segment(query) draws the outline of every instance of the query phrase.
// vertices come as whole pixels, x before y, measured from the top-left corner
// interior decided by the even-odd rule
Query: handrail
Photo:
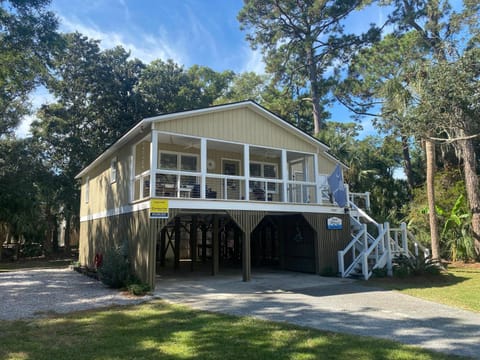
[[[379,224],[364,211],[352,202],[349,202],[351,207],[356,211],[363,217],[369,221],[369,222],[374,224],[378,226]]]
[[[417,241],[414,234],[407,230],[407,235],[413,243],[416,251],[415,256],[418,256],[418,247],[423,253],[425,258],[430,256],[430,250]]]

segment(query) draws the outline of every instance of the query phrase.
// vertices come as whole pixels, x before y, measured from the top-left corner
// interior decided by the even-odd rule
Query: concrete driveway
[[[241,282],[241,274],[235,275],[177,277],[173,276],[159,277],[156,286],[155,296],[174,303],[184,304],[198,309],[243,316],[251,316],[263,319],[290,323],[329,331],[370,336],[394,340],[432,350],[472,357],[480,359],[480,314],[462,310],[394,292],[363,286],[360,282],[348,279],[328,278],[305,274],[287,272],[253,273],[251,282]]]

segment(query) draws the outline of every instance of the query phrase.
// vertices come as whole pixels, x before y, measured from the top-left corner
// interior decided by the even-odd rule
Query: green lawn
[[[368,285],[379,286],[388,289],[397,290],[406,294],[444,304],[473,311],[480,312],[480,266],[449,267],[447,273],[436,276],[415,277],[402,279],[394,278],[386,278],[374,279],[368,282]]]
[[[0,359],[7,359],[165,359],[266,359],[449,359],[453,357],[399,344],[391,341],[330,333],[284,324],[280,324],[247,318],[222,315],[192,310],[186,307],[170,305],[160,301],[156,301],[138,306],[122,307],[75,313],[65,316],[54,316],[49,318],[25,321],[0,321]]]

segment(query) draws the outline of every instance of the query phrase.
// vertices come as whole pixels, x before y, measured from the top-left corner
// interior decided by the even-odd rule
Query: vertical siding
[[[241,143],[246,143],[254,145],[274,147],[306,152],[315,152],[318,148],[303,138],[287,130],[278,124],[248,108],[242,108],[233,110],[215,111],[205,114],[166,121],[157,122],[154,127],[158,130],[224,140]]]
[[[304,213],[303,216],[317,233],[317,246],[316,250],[318,259],[317,271],[321,273],[330,268],[336,273],[338,270],[338,257],[337,252],[343,249],[351,241],[350,228],[350,220],[348,215],[311,214]],[[333,216],[340,217],[343,221],[343,230],[327,230],[327,219]]]
[[[130,158],[131,154],[131,147],[125,147],[120,151],[104,161],[88,173],[89,179],[89,200],[87,204],[85,200],[86,177],[82,177],[80,217],[101,212],[128,204],[129,202],[129,190],[131,174]],[[111,182],[110,166],[112,157],[117,157],[117,177],[115,182]]]
[[[254,211],[232,210],[226,211],[229,215],[240,228],[244,232],[252,232],[265,216],[267,212],[261,211]]]

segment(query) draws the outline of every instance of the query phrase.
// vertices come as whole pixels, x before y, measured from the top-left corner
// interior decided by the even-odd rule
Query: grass
[[[409,295],[460,308],[476,312],[480,312],[480,266],[456,266],[454,267],[449,267],[447,272],[437,276],[427,276],[402,278],[378,278],[368,282],[368,285],[378,286],[387,289],[396,290]]]
[[[186,307],[168,304],[161,301],[155,301],[150,303],[128,307],[114,307],[109,309],[89,311],[26,321],[0,321],[0,359],[7,359],[129,359],[249,359],[374,359],[447,359],[458,358],[396,343],[392,341],[331,333],[289,325],[257,320],[251,318],[222,315],[193,310]]]

